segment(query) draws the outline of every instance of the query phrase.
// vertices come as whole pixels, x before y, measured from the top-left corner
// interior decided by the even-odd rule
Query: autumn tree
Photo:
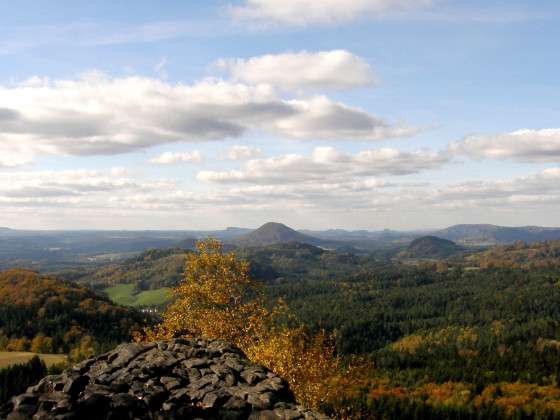
[[[250,279],[248,275],[249,266],[246,261],[238,260],[234,253],[224,253],[220,241],[209,239],[196,244],[197,253],[187,254],[185,265],[184,279],[174,291],[176,299],[163,314],[163,322],[153,329],[147,330],[148,336],[168,338],[175,336],[193,336],[211,339],[220,339],[228,341],[242,348],[247,348],[256,338],[261,337],[272,317],[273,311],[266,310],[258,284]]]
[[[51,337],[48,337],[43,334],[39,334],[35,336],[31,342],[31,352],[38,353],[53,353],[53,341]]]
[[[259,284],[250,278],[248,262],[238,259],[233,252],[225,253],[220,242],[213,239],[197,242],[196,252],[186,255],[184,279],[174,291],[176,299],[163,314],[163,321],[155,327],[146,329],[137,339],[149,340],[166,339],[179,336],[226,340],[238,346],[254,362],[264,365],[286,379],[299,400],[309,406],[318,407],[336,392],[335,382],[345,373],[342,367],[342,361],[335,353],[334,340],[324,332],[315,335],[309,334],[304,326],[296,322],[284,304],[280,302],[271,309],[267,308]]]

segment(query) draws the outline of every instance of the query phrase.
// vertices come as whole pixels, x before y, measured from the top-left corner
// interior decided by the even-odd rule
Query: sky
[[[256,227],[268,221],[282,222],[298,229],[414,229],[437,228],[460,223],[557,226],[560,209],[560,3],[553,0],[470,0],[223,0],[99,1],[23,0],[0,4],[0,226],[21,229],[218,229],[230,226]]]

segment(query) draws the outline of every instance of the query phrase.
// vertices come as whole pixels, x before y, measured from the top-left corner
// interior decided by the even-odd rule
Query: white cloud
[[[164,189],[175,188],[175,183],[168,181],[139,182],[130,177],[127,170],[123,168],[116,167],[108,170],[82,170],[48,171],[0,172],[0,201],[3,205],[20,206],[80,206],[103,207],[108,200],[114,195],[122,195],[144,193]]]
[[[523,129],[512,132],[494,135],[469,136],[462,140],[451,144],[450,149],[452,153],[459,155],[466,155],[478,159],[509,159],[526,162],[560,162],[560,129],[543,129],[539,130]]]
[[[5,145],[0,143],[0,169],[4,167],[14,167],[29,164],[33,162],[33,151],[26,147],[19,145],[16,143],[8,144],[7,141]]]
[[[331,147],[318,147],[308,156],[292,154],[271,158],[249,160],[240,170],[220,171],[200,171],[197,175],[198,180],[217,183],[285,184],[311,182],[334,182],[351,181],[358,177],[386,175],[403,175],[416,173],[422,170],[439,168],[449,159],[443,154],[424,151],[414,152],[404,152],[389,148],[362,151],[353,155],[342,153]]]
[[[287,164],[286,182],[280,182],[276,176],[237,185],[217,183],[211,188],[194,191],[172,180],[153,180],[140,181],[121,168],[102,170],[0,172],[0,203],[3,209],[4,224],[16,226],[21,223],[22,215],[29,216],[24,227],[39,226],[82,227],[145,228],[148,219],[153,227],[159,226],[192,228],[195,219],[205,227],[215,227],[225,219],[231,222],[240,221],[253,225],[272,217],[290,224],[297,220],[308,226],[313,225],[319,228],[331,225],[362,227],[394,227],[403,222],[409,229],[433,223],[437,226],[459,222],[482,222],[509,224],[529,223],[539,216],[539,224],[555,225],[555,211],[560,203],[560,168],[550,168],[539,173],[517,178],[432,185],[391,182],[369,174],[364,166],[356,172],[335,166],[334,174],[301,168],[299,175]],[[315,162],[332,162],[340,164],[348,157],[364,162],[371,158],[366,156],[340,154],[327,148],[312,154]],[[185,211],[193,216],[188,225],[183,224]],[[93,214],[105,221],[103,225],[95,225]],[[294,177],[302,181],[289,182]]]
[[[124,153],[169,143],[210,141],[241,137],[247,130],[262,130],[273,134],[302,139],[363,140],[377,140],[412,135],[417,130],[393,125],[362,110],[346,106],[323,97],[293,100],[280,98],[269,85],[249,85],[208,78],[192,85],[171,84],[161,80],[139,77],[112,78],[94,71],[74,80],[55,80],[35,78],[17,87],[0,87],[0,144],[7,150],[25,151],[25,159],[16,152],[5,163],[13,164],[27,160],[31,154],[86,155],[106,155]]]
[[[259,148],[247,146],[239,145],[234,145],[229,148],[225,154],[221,155],[221,159],[234,160],[246,160],[258,157],[258,156],[262,155],[262,150]]]
[[[434,201],[446,202],[447,201],[466,200],[489,201],[494,202],[498,205],[503,205],[505,199],[511,199],[518,196],[531,197],[538,197],[551,194],[555,195],[557,199],[560,199],[560,168],[548,168],[536,174],[509,179],[488,181],[476,181],[459,183],[452,186],[439,189],[436,191]]]
[[[197,163],[201,163],[203,160],[202,154],[198,151],[194,151],[192,152],[165,152],[151,159],[150,158],[150,163],[162,165],[173,164],[181,162]]]
[[[271,23],[292,26],[303,26],[311,24],[334,24],[364,18],[381,16],[392,13],[407,11],[412,9],[428,7],[433,4],[433,0],[322,0],[318,1],[308,0],[244,0],[241,5],[231,7],[231,12],[234,18],[250,20],[265,23]]]
[[[345,50],[333,50],[313,53],[304,51],[296,53],[271,54],[247,59],[223,59],[216,62],[217,67],[229,71],[234,80],[256,84],[265,83],[288,90],[332,88],[337,89],[345,89],[372,84],[376,79],[369,65],[362,59]]]
[[[304,100],[292,100],[287,102],[296,112],[274,121],[272,131],[290,137],[303,139],[356,140],[368,140],[372,141],[386,139],[411,136],[418,133],[419,129],[406,126],[393,125],[360,109],[333,102],[322,95]]]

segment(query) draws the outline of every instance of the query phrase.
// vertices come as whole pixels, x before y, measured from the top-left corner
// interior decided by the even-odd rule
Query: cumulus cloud
[[[332,147],[316,147],[310,156],[292,154],[264,159],[255,159],[248,161],[240,170],[220,171],[200,171],[197,175],[198,180],[217,183],[287,184],[292,183],[346,181],[355,177],[387,175],[404,175],[418,172],[422,170],[438,168],[449,159],[443,154],[424,151],[414,152],[404,152],[389,148],[362,151],[353,155],[340,152]]]
[[[259,148],[241,145],[235,145],[228,148],[227,152],[220,156],[222,159],[233,160],[246,160],[258,157],[262,154],[262,150]]]
[[[322,178],[308,177],[301,182],[280,182],[275,178],[262,183],[234,186],[228,184],[213,190],[198,192],[171,190],[119,196],[113,204],[126,207],[163,210],[179,210],[184,209],[208,211],[219,206],[221,212],[235,211],[236,217],[254,209],[279,211],[284,219],[289,220],[292,213],[277,209],[296,209],[300,212],[308,211],[313,215],[341,212],[348,214],[358,211],[373,212],[390,212],[396,215],[417,213],[420,219],[436,214],[457,214],[465,218],[477,210],[486,216],[491,212],[502,212],[506,210],[524,210],[538,211],[560,205],[560,168],[552,168],[536,174],[511,179],[443,184],[439,186],[388,182],[380,178],[365,176],[361,177],[327,176]]]
[[[16,143],[9,144],[7,142],[3,144],[0,142],[0,168],[7,168],[19,166],[29,164],[33,162],[33,156],[34,152],[31,148],[24,145],[20,145]]]
[[[469,136],[462,140],[451,144],[450,149],[452,153],[459,155],[466,155],[473,158],[480,159],[508,159],[526,162],[560,162],[560,129],[543,129],[539,130],[523,129],[512,132],[494,135]]]
[[[244,0],[241,5],[231,7],[230,11],[234,18],[248,20],[265,23],[269,23],[292,26],[303,26],[313,24],[336,24],[366,17],[376,17],[396,12],[408,11],[412,9],[429,7],[433,4],[433,0],[323,0],[319,1],[299,0]]]
[[[510,207],[525,206],[539,206],[547,202],[551,204],[560,203],[560,168],[548,168],[536,174],[509,179],[463,182],[434,189],[423,197],[423,200],[436,207],[443,208],[455,208],[459,209],[470,208],[485,208],[506,209]]]
[[[161,80],[141,77],[112,78],[98,73],[90,73],[74,80],[50,80],[35,78],[17,87],[0,87],[0,143],[4,149],[26,150],[26,154],[101,155],[125,153],[158,145],[181,142],[199,142],[241,137],[247,130],[262,130],[274,134],[300,139],[377,140],[414,134],[415,130],[390,124],[382,119],[359,109],[346,106],[323,97],[293,100],[280,98],[269,84],[249,85],[208,78],[192,85],[171,84]],[[25,160],[16,153],[6,161],[8,165]]]
[[[204,160],[202,154],[198,151],[194,151],[192,152],[165,152],[151,159],[150,158],[150,163],[162,165],[173,164],[181,162],[200,163]]]
[[[27,206],[40,205],[81,205],[100,206],[114,195],[136,194],[174,187],[175,183],[167,181],[139,182],[130,177],[126,169],[117,167],[109,170],[82,170],[48,171],[0,172],[0,202],[6,205],[23,205]]]
[[[288,90],[332,88],[337,89],[345,89],[372,84],[376,79],[370,66],[362,59],[345,50],[333,50],[313,53],[305,51],[294,53],[272,54],[246,59],[223,59],[216,62],[217,67],[228,71],[234,80],[256,84],[267,83]]]
[[[512,216],[510,223],[518,223],[522,214],[528,221],[540,214],[542,224],[554,224],[554,217],[544,220],[542,216],[555,215],[554,211],[560,204],[560,168],[551,168],[535,174],[511,179],[476,181],[435,185],[390,181],[375,176],[347,174],[343,169],[321,177],[304,173],[302,182],[280,182],[275,176],[264,182],[230,184],[217,182],[210,188],[193,191],[178,182],[158,179],[140,182],[121,168],[102,170],[0,172],[0,202],[6,222],[18,223],[23,214],[31,216],[30,223],[35,219],[54,226],[64,213],[64,226],[90,227],[92,213],[116,227],[144,228],[147,217],[156,226],[183,226],[185,210],[205,226],[215,225],[215,220],[244,220],[248,223],[256,223],[272,216],[293,224],[294,215],[305,215],[306,220],[321,220],[361,227],[371,226],[373,213],[377,224],[381,220],[393,227],[399,219],[414,227],[432,222],[442,226],[444,220],[467,220],[505,223],[504,214],[509,212]],[[315,161],[340,161],[336,154],[328,149],[315,153]],[[287,173],[287,178],[291,180],[292,173]]]
[[[387,122],[362,110],[339,103],[333,102],[322,95],[305,100],[292,100],[287,102],[297,111],[285,118],[274,121],[272,130],[285,136],[302,139],[357,140],[378,140],[411,136],[417,133],[419,129],[401,125],[394,125]]]

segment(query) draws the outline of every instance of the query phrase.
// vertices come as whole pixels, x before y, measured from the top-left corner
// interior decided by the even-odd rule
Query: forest
[[[82,286],[48,277],[28,270],[14,269],[0,273],[0,351],[31,351],[39,353],[68,353],[74,361],[111,348],[118,343],[129,339],[132,331],[139,328],[148,321],[144,315],[138,312],[112,304],[108,299]]]
[[[445,260],[429,259],[412,264],[383,253],[358,256],[350,253],[328,251],[309,245],[294,243],[236,250],[235,258],[249,261],[247,276],[260,282],[265,304],[271,309],[280,299],[311,336],[323,332],[333,338],[335,353],[349,364],[356,357],[365,358],[372,367],[366,378],[341,378],[344,391],[321,405],[325,412],[350,418],[536,418],[558,418],[560,411],[560,275],[559,241],[550,241],[537,244],[517,244],[492,248],[478,253],[450,257]],[[0,315],[0,345],[3,349],[69,353],[72,360],[78,360],[129,338],[131,332],[154,322],[134,310],[114,305],[107,299],[85,287],[89,283],[98,291],[111,284],[134,284],[139,290],[179,285],[183,275],[185,250],[151,250],[120,264],[113,264],[92,273],[74,271],[72,275],[82,285],[21,270],[2,273],[2,311]],[[70,271],[62,277],[70,278]]]

